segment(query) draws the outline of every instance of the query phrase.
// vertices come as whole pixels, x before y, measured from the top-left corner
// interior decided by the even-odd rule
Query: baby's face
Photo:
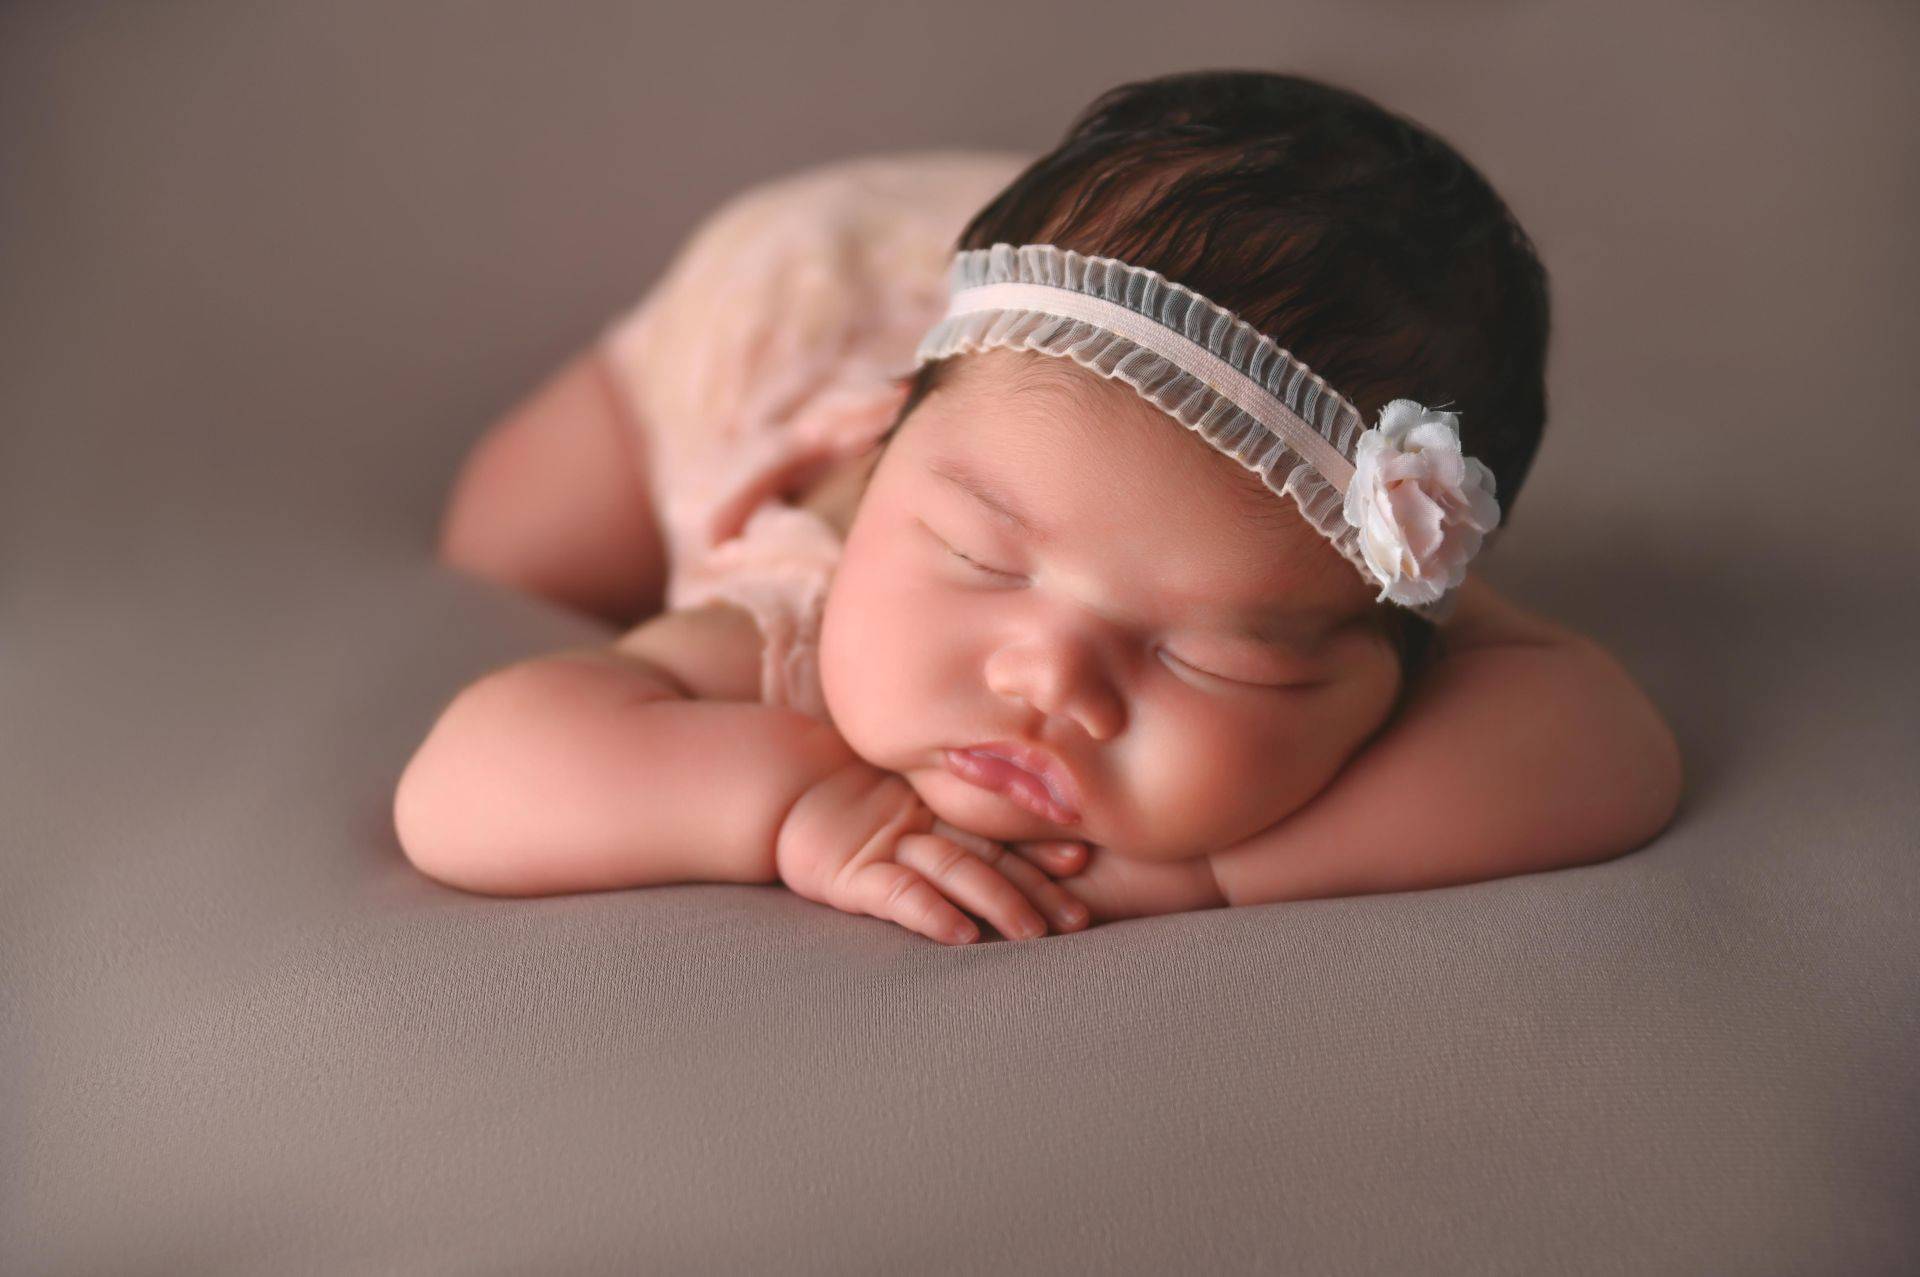
[[[872,470],[827,599],[819,650],[827,709],[845,741],[869,763],[903,775],[938,817],[999,841],[1077,838],[1139,860],[1178,860],[1223,849],[1285,818],[1321,790],[1389,715],[1401,682],[1398,659],[1360,575],[1279,496],[1129,389],[1062,359],[1000,349],[962,356],[953,380],[920,402]],[[1078,813],[1065,821],[1038,814],[949,770],[946,752],[1011,739],[1049,750],[1073,777]],[[1031,532],[968,491],[969,485],[1034,524]]]

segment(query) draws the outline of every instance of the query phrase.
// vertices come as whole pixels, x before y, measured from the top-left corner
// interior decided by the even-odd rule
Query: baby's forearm
[[[685,700],[640,663],[616,654],[586,649],[506,668],[469,687],[443,713],[403,774],[395,799],[395,823],[409,860],[431,877],[472,892],[525,896],[689,882],[776,882],[774,851],[783,818],[806,788],[852,753],[828,726],[795,711],[755,703]]]
[[[1093,923],[1219,908],[1228,903],[1217,884],[1207,855],[1199,855],[1182,860],[1145,860],[1131,858],[1107,846],[1088,845],[1084,867],[1058,880],[1063,888],[1086,906]]]
[[[1427,674],[1397,718],[1307,806],[1268,830],[1210,858],[1228,903],[1239,904],[1418,889],[1471,882],[1608,859],[1639,847],[1668,823],[1677,805],[1682,775],[1677,745],[1657,710],[1617,663],[1599,647],[1563,631],[1548,631],[1527,642],[1466,647],[1442,658]]]

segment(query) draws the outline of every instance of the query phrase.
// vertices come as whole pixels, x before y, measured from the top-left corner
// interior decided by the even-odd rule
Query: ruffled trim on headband
[[[1205,382],[1125,337],[1080,320],[1023,309],[994,309],[946,316],[925,333],[915,353],[915,367],[959,353],[996,348],[1024,349],[1073,360],[1101,376],[1122,381],[1155,406],[1257,475],[1270,490],[1291,498],[1305,520],[1370,581],[1376,577],[1360,546],[1359,531],[1344,518],[1344,494],[1260,422]],[[1278,344],[1229,311],[1152,270],[1051,245],[1000,245],[957,252],[950,268],[950,295],[975,286],[1007,282],[1041,284],[1105,299],[1182,334],[1267,389],[1351,463],[1365,425],[1357,408]],[[1436,621],[1450,610],[1449,597],[1411,609]]]

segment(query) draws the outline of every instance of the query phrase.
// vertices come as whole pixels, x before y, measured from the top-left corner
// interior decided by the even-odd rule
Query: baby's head
[[[877,449],[827,602],[819,655],[827,708],[843,737],[867,761],[905,776],[932,809],[950,823],[999,840],[1077,837],[1138,859],[1177,860],[1229,846],[1293,813],[1320,791],[1388,719],[1429,649],[1429,623],[1390,602],[1286,498],[1130,387],[1058,356],[990,348],[929,363],[915,377],[900,416]],[[1249,72],[1184,74],[1112,90],[966,227],[959,249],[1040,243],[1149,268],[1227,308],[1284,347],[1373,420],[1390,399],[1409,398],[1459,411],[1463,450],[1490,467],[1508,514],[1542,433],[1547,309],[1544,271],[1502,202],[1465,160],[1429,134],[1352,93],[1294,77]],[[946,751],[1018,741],[1048,752],[1071,777],[1075,815],[1056,821],[953,775]]]

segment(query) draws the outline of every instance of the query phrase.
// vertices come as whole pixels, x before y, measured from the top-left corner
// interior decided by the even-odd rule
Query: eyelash
[[[949,554],[990,575],[1005,577],[1010,577],[1019,575],[992,568],[975,560],[974,560],[950,546],[945,546]]]
[[[1164,652],[1167,656],[1194,673],[1211,680],[1237,687],[1268,691],[1289,691],[1289,685],[1262,683],[1236,679],[1204,670],[1185,661],[1170,652]],[[949,554],[984,573],[998,577],[1017,577],[1017,574],[995,569],[972,559],[946,543],[942,538],[941,543]]]
[[[1255,691],[1280,692],[1295,690],[1293,685],[1268,683],[1237,679],[1201,669],[1162,649],[1165,656],[1204,678],[1233,687]]]

